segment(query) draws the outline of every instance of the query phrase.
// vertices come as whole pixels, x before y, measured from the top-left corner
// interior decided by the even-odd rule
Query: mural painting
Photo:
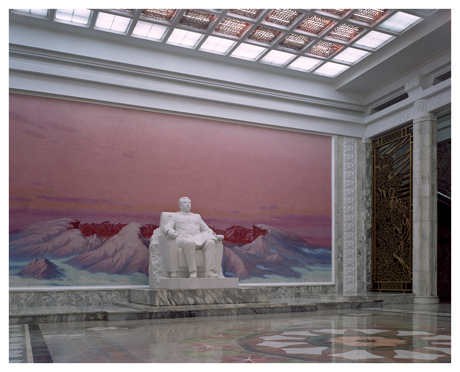
[[[158,227],[160,212],[178,212],[178,199],[184,195],[192,199],[192,212],[201,214],[204,220],[216,233],[224,235],[223,273],[228,277],[238,277],[241,283],[326,283],[332,281],[331,210],[331,137],[100,105],[13,94],[10,98],[9,154],[10,230],[9,261],[10,287],[44,286],[127,285],[148,285],[148,247],[151,234]]]

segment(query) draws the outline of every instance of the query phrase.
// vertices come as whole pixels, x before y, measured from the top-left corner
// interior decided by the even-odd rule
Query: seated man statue
[[[202,249],[204,253],[205,267],[205,278],[217,278],[218,274],[216,273],[215,260],[216,245],[217,239],[216,235],[204,222],[199,214],[190,213],[191,207],[191,200],[187,197],[181,197],[179,201],[180,212],[171,214],[163,230],[169,237],[177,239],[178,247],[183,249],[184,254],[191,278],[197,278],[197,269],[195,257],[195,249]]]

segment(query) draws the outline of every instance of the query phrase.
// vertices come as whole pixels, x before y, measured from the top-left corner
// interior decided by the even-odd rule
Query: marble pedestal
[[[133,289],[128,291],[128,301],[134,303],[152,306],[172,306],[195,305],[222,304],[263,303],[270,303],[270,289],[264,288],[222,288],[214,289],[209,289],[170,290],[160,289]]]
[[[239,278],[197,278],[193,279],[187,278],[157,278],[156,281],[156,287],[151,289],[178,290],[184,290],[207,289],[215,289],[238,288],[239,286]]]

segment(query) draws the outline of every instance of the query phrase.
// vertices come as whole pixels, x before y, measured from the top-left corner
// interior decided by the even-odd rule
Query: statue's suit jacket
[[[192,240],[199,248],[206,240],[211,239],[215,241],[217,240],[211,229],[208,227],[199,214],[195,214],[190,212],[188,213],[181,211],[180,212],[174,213],[170,215],[168,220],[165,225],[164,230],[167,233],[171,229],[175,230],[180,234],[177,238],[177,242],[179,246],[182,246],[186,240]]]

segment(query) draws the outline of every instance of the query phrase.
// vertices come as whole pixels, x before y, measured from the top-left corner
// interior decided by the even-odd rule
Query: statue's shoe
[[[218,274],[215,273],[211,271],[207,271],[205,274],[205,278],[218,278]]]
[[[192,274],[191,272],[189,278],[195,279],[196,277],[197,279],[197,273],[196,272],[192,272]]]

